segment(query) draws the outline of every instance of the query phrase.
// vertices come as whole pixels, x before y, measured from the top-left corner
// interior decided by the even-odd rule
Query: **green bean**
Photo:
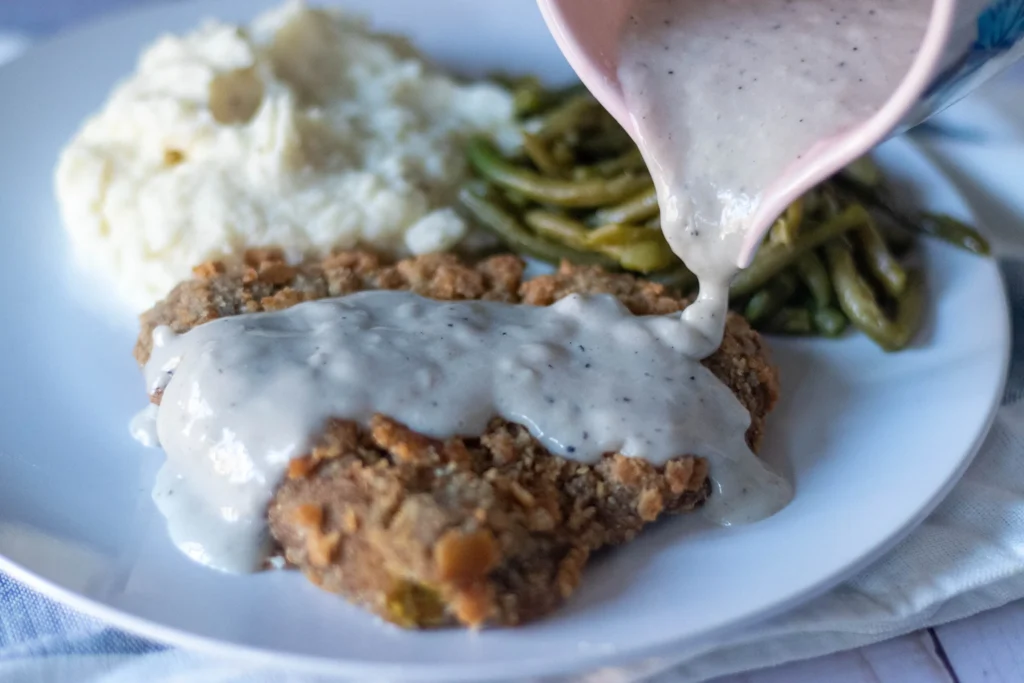
[[[878,281],[889,295],[899,297],[906,288],[907,280],[906,272],[902,266],[889,249],[884,238],[871,220],[855,231],[856,236],[864,257],[864,263],[869,271]]]
[[[626,132],[616,125],[617,126],[596,134],[588,134],[580,138],[577,143],[580,153],[591,158],[600,158],[623,153],[635,145]]]
[[[828,337],[837,337],[846,329],[848,322],[844,314],[832,307],[833,291],[832,283],[827,269],[816,251],[809,251],[799,258],[795,265],[797,273],[811,295],[813,303],[810,313],[815,329],[821,334]]]
[[[781,309],[792,297],[796,290],[798,281],[794,274],[786,269],[775,277],[751,297],[744,310],[744,316],[752,325],[769,318]]]
[[[816,187],[805,193],[802,198],[803,204],[803,214],[806,216],[811,216],[817,213],[822,206],[823,201],[820,189]]]
[[[570,172],[570,176],[573,180],[580,181],[597,179],[603,177],[595,168],[595,166],[579,165],[581,166],[574,166]]]
[[[909,277],[907,287],[902,297],[897,300],[897,312],[894,320],[887,316],[869,284],[858,272],[851,248],[844,242],[837,240],[825,246],[826,253],[832,272],[832,277],[840,307],[853,324],[887,351],[895,351],[903,348],[908,344],[919,327],[923,308],[923,286],[916,273]]]
[[[899,258],[908,253],[915,243],[914,235],[908,231],[899,227],[878,212],[875,212],[875,217],[884,219],[880,221],[876,221],[876,226],[882,233],[886,243],[895,256]]]
[[[988,255],[992,252],[988,241],[974,228],[947,215],[941,214],[925,213],[915,216],[898,207],[889,194],[881,188],[871,188],[838,176],[834,182],[841,190],[855,197],[877,211],[900,227],[910,232],[921,233],[941,239],[953,245],[979,255]]]
[[[749,267],[739,273],[733,281],[730,292],[732,297],[739,297],[751,294],[761,287],[777,274],[794,263],[800,256],[828,242],[868,220],[868,214],[861,205],[852,205],[843,212],[831,218],[815,229],[806,231],[799,236],[792,245],[775,244],[769,243],[761,246],[758,253]]]
[[[623,246],[638,241],[665,241],[661,232],[647,227],[616,224],[605,225],[590,231],[587,240],[588,244],[592,246]]]
[[[481,138],[473,138],[466,149],[469,159],[477,172],[487,179],[504,188],[512,189],[537,202],[557,206],[573,208],[592,208],[621,201],[651,184],[649,177],[625,172],[614,178],[576,181],[547,178],[516,166],[505,160],[491,142]]]
[[[571,146],[567,144],[564,140],[555,140],[551,146],[551,157],[557,165],[565,169],[571,169],[576,163],[575,155]]]
[[[922,273],[915,269],[908,273],[907,287],[903,295],[899,300],[894,325],[898,333],[894,350],[905,348],[913,339],[921,327],[924,317],[926,302],[926,289]]]
[[[503,86],[511,92],[512,96],[515,115],[521,119],[539,114],[568,99],[586,92],[585,88],[580,82],[562,88],[552,89],[546,88],[536,76],[512,76],[501,72],[489,75],[491,80]]]
[[[800,278],[810,293],[817,308],[822,309],[831,305],[832,301],[832,286],[827,269],[815,251],[811,250],[800,256],[795,263],[796,270]]]
[[[839,192],[828,184],[821,188],[820,199],[821,209],[826,217],[831,217],[840,213],[844,204],[857,203],[850,201],[843,202]]]
[[[936,237],[956,246],[979,255],[988,255],[992,252],[989,242],[974,228],[948,215],[943,214],[923,213],[918,225],[921,230],[927,234]]]
[[[594,174],[590,177],[610,177],[625,171],[645,171],[646,167],[643,158],[638,149],[634,146],[625,152],[611,158],[595,163],[590,166],[579,167],[580,169]]]
[[[816,329],[813,323],[811,313],[806,308],[796,307],[784,307],[775,313],[763,326],[764,331],[777,334],[798,335],[810,335],[815,333]]]
[[[505,189],[502,194],[510,205],[519,209],[523,209],[531,205],[531,201],[526,197],[517,191]]]
[[[516,118],[521,119],[542,114],[569,98],[588,92],[581,82],[562,88],[552,90],[545,87],[536,76],[525,76],[511,77],[499,75],[491,78],[512,91],[512,104]]]
[[[547,147],[544,141],[535,136],[528,133],[523,133],[522,140],[523,148],[531,162],[545,175],[558,177],[563,175],[564,169],[554,157]]]
[[[601,111],[600,104],[588,93],[582,93],[567,98],[551,110],[536,126],[535,134],[542,140],[551,140],[560,137],[584,125],[588,116],[592,116]]]
[[[542,210],[530,210],[523,215],[523,221],[540,236],[560,242],[576,249],[588,250],[590,245],[588,244],[589,230],[581,223],[561,214]]]
[[[519,119],[536,113],[541,110],[550,99],[550,95],[536,77],[524,77],[510,84],[512,93],[514,113]]]
[[[558,243],[540,237],[529,232],[514,215],[506,210],[484,193],[477,190],[470,185],[460,189],[458,197],[461,205],[479,224],[494,233],[511,249],[545,261],[556,263],[566,260],[576,263],[593,264],[614,268],[618,264],[604,255],[579,251]]]
[[[610,224],[588,232],[586,239],[587,247],[617,258],[624,269],[645,273],[660,270],[676,262],[677,259],[660,231],[645,227],[616,224]]]
[[[625,269],[642,273],[651,273],[665,268],[676,260],[675,255],[664,241],[651,239],[620,246],[614,246],[603,249],[605,253],[617,256],[620,264]]]
[[[830,306],[817,308],[811,313],[813,319],[815,328],[818,332],[827,337],[838,337],[844,332],[848,324],[848,319],[842,312]]]
[[[533,210],[524,214],[523,220],[540,236],[582,251],[599,252],[615,259],[625,269],[643,273],[648,273],[663,269],[675,261],[675,256],[660,233],[643,227],[610,225],[596,231],[588,230],[585,225],[565,215],[543,210]]]
[[[803,203],[802,199],[797,199],[788,206],[786,210],[774,223],[771,228],[769,235],[770,241],[787,245],[792,244],[795,240],[801,225],[803,214]]]
[[[857,269],[852,250],[848,244],[837,240],[825,247],[826,256],[832,272],[833,281],[840,306],[853,324],[881,344],[887,341],[886,331],[889,321],[870,286],[861,276]]]
[[[655,188],[652,186],[623,202],[616,205],[603,208],[595,212],[591,220],[592,225],[602,225],[616,223],[637,223],[642,222],[658,215],[659,206]]]
[[[880,185],[883,179],[881,171],[870,156],[862,156],[845,167],[840,173],[847,178],[866,187],[876,187]]]

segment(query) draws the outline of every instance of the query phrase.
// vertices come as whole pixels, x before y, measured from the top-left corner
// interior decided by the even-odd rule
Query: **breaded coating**
[[[523,427],[495,418],[484,435],[438,441],[412,431],[385,416],[376,416],[367,428],[343,419],[330,422],[312,452],[293,461],[269,508],[270,529],[289,563],[301,569],[310,580],[403,627],[515,625],[549,614],[571,595],[592,552],[626,542],[659,516],[695,509],[710,491],[705,460],[684,454],[659,469],[641,459],[609,454],[592,466],[549,454]],[[522,281],[523,264],[516,256],[502,255],[469,266],[450,255],[423,256],[390,264],[367,252],[341,252],[320,261],[289,267],[274,249],[247,253],[244,263],[208,263],[196,268],[196,278],[180,285],[144,316],[135,356],[143,364],[151,348],[151,331],[160,324],[181,332],[220,316],[284,308],[299,302],[374,288],[405,289],[438,299],[483,299],[546,305],[572,293],[607,293],[616,296],[636,315],[679,312],[688,302],[657,283],[564,263],[557,273]],[[759,336],[740,317],[730,314],[722,348],[704,364],[731,388],[752,415],[746,440],[755,450],[761,441],[766,416],[778,397],[778,381]]]
[[[381,415],[365,431],[351,422],[333,422],[320,446],[305,458],[293,461],[288,480],[281,486],[268,512],[272,534],[283,548],[288,562],[301,568],[311,582],[342,595],[404,628],[448,625],[519,624],[551,612],[574,591],[591,551],[630,540],[643,526],[663,513],[691,510],[707,496],[707,469],[705,461],[690,457],[675,459],[661,471],[642,460],[613,454],[592,466],[552,456],[522,427],[496,418],[481,438],[430,440]]]
[[[363,251],[346,251],[295,266],[287,264],[279,249],[254,249],[246,252],[243,260],[235,262],[212,261],[193,268],[195,277],[178,285],[168,296],[140,317],[141,329],[134,355],[141,365],[150,355],[153,328],[166,324],[178,334],[216,318],[246,313],[284,309],[304,301],[341,296],[368,289],[409,290],[428,297],[445,300],[481,299],[516,303],[524,266],[521,260],[512,255],[495,256],[473,266],[466,265],[450,254],[435,254],[389,263],[374,253]]]

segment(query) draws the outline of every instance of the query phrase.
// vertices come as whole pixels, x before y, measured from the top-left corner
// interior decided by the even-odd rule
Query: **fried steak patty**
[[[293,461],[268,510],[271,532],[286,559],[313,582],[405,627],[516,625],[550,613],[574,591],[591,552],[632,539],[644,525],[664,514],[693,510],[710,493],[705,460],[683,454],[659,469],[640,459],[610,453],[593,466],[549,454],[522,426],[495,418],[482,436],[434,441],[384,416],[376,416],[367,428],[345,420],[332,420],[310,453]],[[452,255],[431,255],[390,263],[370,252],[350,251],[291,267],[276,250],[252,250],[239,263],[211,262],[195,268],[196,277],[177,286],[166,299],[144,314],[134,356],[143,364],[150,357],[153,328],[166,324],[179,333],[216,318],[243,313],[283,309],[302,302],[369,289],[401,289],[442,300],[479,299],[546,305],[572,293],[606,293],[618,297],[635,315],[679,312],[687,302],[660,285],[631,276],[564,264],[557,273],[523,281],[523,262],[508,254],[467,266]],[[755,450],[760,443],[766,416],[778,397],[778,381],[758,334],[741,318],[730,313],[723,344],[704,364],[734,392],[752,416],[746,440]]]

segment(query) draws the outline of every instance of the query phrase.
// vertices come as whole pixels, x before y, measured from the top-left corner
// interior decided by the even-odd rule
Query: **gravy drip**
[[[683,313],[683,320],[704,338],[705,344],[685,350],[702,356],[712,353],[721,342],[730,281],[735,274],[743,239],[763,192],[817,144],[868,119],[888,100],[910,68],[925,34],[932,0],[638,0],[623,35],[618,75],[642,152],[655,181],[666,240],[701,282],[698,300]]]
[[[768,516],[787,504],[791,496],[788,484],[763,466],[743,441],[751,416],[729,389],[691,355],[695,338],[676,316],[636,317],[612,296],[569,296],[548,307],[482,302],[440,302],[405,292],[376,291],[302,304],[281,311],[243,315],[211,321],[179,336],[164,326],[154,331],[154,349],[145,369],[149,392],[163,392],[156,418],[157,434],[168,456],[153,494],[177,545],[195,560],[226,571],[255,571],[267,553],[265,510],[291,459],[306,453],[329,418],[347,418],[366,424],[375,413],[386,414],[417,431],[438,438],[481,434],[495,415],[523,425],[553,454],[591,464],[610,451],[645,458],[657,466],[685,453],[707,457],[715,489],[706,507],[708,516],[723,524],[748,522]]]

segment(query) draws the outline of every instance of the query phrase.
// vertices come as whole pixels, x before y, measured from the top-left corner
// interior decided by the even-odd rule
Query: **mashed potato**
[[[210,22],[189,35],[162,37],[142,54],[135,73],[116,88],[101,112],[86,123],[62,153],[56,173],[56,190],[66,228],[79,258],[90,267],[112,275],[120,294],[136,308],[148,307],[204,260],[236,253],[250,246],[279,245],[292,257],[360,244],[398,254],[448,250],[464,236],[467,227],[450,206],[454,189],[466,175],[462,145],[467,136],[485,131],[511,147],[517,140],[511,99],[506,91],[490,83],[462,84],[430,67],[401,39],[370,33],[362,22],[332,10],[311,9],[292,1],[243,27]]]

